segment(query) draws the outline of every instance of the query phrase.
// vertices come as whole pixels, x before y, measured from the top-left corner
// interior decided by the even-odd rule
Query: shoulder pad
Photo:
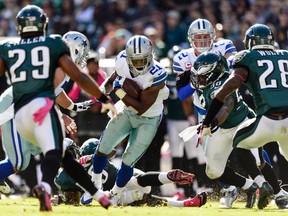
[[[177,61],[176,62],[180,60],[181,58],[182,60],[184,56],[185,57],[189,56],[188,55],[187,49],[186,51],[185,49],[180,51],[173,57],[173,61]],[[183,57],[179,57],[180,56],[181,56]]]
[[[0,39],[0,44],[2,45],[6,43],[7,44],[14,44],[19,43],[20,39],[20,37],[4,37]]]
[[[63,37],[59,34],[51,34],[50,37],[55,39],[56,38],[61,38]]]
[[[250,51],[248,50],[244,50],[239,52],[234,56],[233,64],[232,62],[233,66],[234,65],[241,61]]]
[[[123,64],[126,64],[126,52],[127,51],[123,50],[116,56],[115,63],[115,70],[118,71],[121,67],[122,69]]]
[[[233,45],[233,42],[231,40],[227,39],[222,39],[218,41],[214,44],[218,44],[216,45],[221,44],[227,44],[232,43]]]

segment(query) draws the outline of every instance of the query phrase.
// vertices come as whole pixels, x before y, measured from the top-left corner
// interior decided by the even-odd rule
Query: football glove
[[[114,80],[113,84],[113,88],[122,88],[124,82],[126,78],[120,77],[122,76],[116,76],[118,77]]]
[[[112,113],[112,117],[117,116],[117,111],[115,107],[114,106],[113,102],[109,100],[107,101],[105,102],[107,103],[102,103],[101,113],[103,113],[109,110],[111,110]]]
[[[88,110],[94,103],[94,101],[92,100],[87,100],[87,101],[76,103],[74,103],[74,105],[72,109],[69,109],[74,111],[77,112],[82,112]]]
[[[197,146],[202,145],[204,137],[208,135],[209,136],[210,136],[211,138],[212,134],[210,126],[204,125],[202,124],[199,128],[199,136],[198,138],[196,147],[199,147]]]

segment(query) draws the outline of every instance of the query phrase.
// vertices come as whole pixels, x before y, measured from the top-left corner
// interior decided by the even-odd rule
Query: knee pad
[[[219,178],[223,173],[224,172],[220,173],[219,171],[215,170],[209,169],[209,167],[207,164],[206,171],[206,175],[207,175],[209,179],[213,180]]]

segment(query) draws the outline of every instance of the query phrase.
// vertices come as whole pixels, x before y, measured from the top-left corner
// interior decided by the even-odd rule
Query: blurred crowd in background
[[[188,46],[187,39],[187,30],[192,21],[198,18],[206,18],[215,26],[217,33],[217,37],[223,37],[232,40],[238,50],[243,49],[243,35],[248,27],[255,23],[265,23],[274,31],[276,40],[282,49],[288,49],[288,2],[284,0],[176,0],[70,0],[0,0],[0,36],[16,36],[15,25],[14,19],[20,8],[28,4],[35,4],[43,8],[50,19],[49,26],[49,33],[62,35],[68,31],[74,30],[79,31],[86,35],[90,41],[92,49],[97,50],[104,48],[107,59],[117,54],[123,47],[128,38],[135,34],[144,34],[152,37],[161,50],[157,53],[160,58],[166,56],[167,52],[174,45]]]
[[[178,45],[184,48],[188,48],[187,31],[190,24],[197,18],[206,18],[215,26],[217,39],[224,38],[232,40],[238,51],[244,50],[243,41],[246,30],[255,23],[265,23],[272,29],[279,48],[288,50],[288,0],[282,0],[176,0],[48,0],[0,0],[0,37],[13,37],[17,36],[15,28],[15,18],[19,10],[27,4],[35,4],[43,8],[49,18],[48,34],[58,34],[62,35],[69,31],[75,30],[85,34],[89,39],[91,48],[96,51],[90,53],[87,71],[100,85],[105,78],[105,73],[99,66],[99,59],[112,59],[124,48],[126,43],[131,36],[137,34],[143,34],[151,40],[154,46],[155,57],[159,60],[165,58],[174,45]],[[100,114],[98,103],[92,109],[84,113],[68,113],[75,118],[78,128],[78,133],[72,137],[79,145],[90,136],[99,138],[108,121],[106,114]],[[150,148],[136,166],[145,171],[160,169],[161,147],[165,146],[166,124],[165,117]],[[277,151],[277,145],[270,145],[270,153],[275,165],[278,176],[284,183],[288,183],[288,175],[279,172],[278,166],[288,167],[287,162],[283,160]],[[38,179],[32,177],[31,172],[35,173],[35,166],[40,160],[33,159],[30,166],[22,175],[29,187],[33,187]],[[0,94],[8,87],[5,77],[0,77]],[[89,96],[82,92],[78,97],[74,97],[70,95],[75,102],[89,99]],[[14,185],[20,185],[18,189],[27,193],[28,189],[22,185],[24,180],[15,179]],[[186,171],[192,171],[198,168],[188,167]],[[73,90],[73,82],[67,92]],[[119,148],[119,154],[121,154],[121,148]]]

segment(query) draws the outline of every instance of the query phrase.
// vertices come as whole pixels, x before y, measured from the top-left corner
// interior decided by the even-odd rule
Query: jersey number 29
[[[50,63],[49,52],[49,48],[44,46],[40,46],[32,49],[30,54],[31,56],[31,63],[32,67],[37,67],[37,69],[33,69],[32,72],[32,77],[35,79],[47,79],[49,76],[49,67]],[[18,57],[15,63],[10,67],[11,81],[13,83],[25,81],[27,80],[27,72],[29,71],[21,70],[22,63],[23,64],[26,59],[26,51],[22,49],[16,49],[14,50],[9,50],[8,52],[8,56],[9,58],[13,58]],[[38,68],[42,68],[41,70]],[[16,73],[17,70],[17,75]]]

